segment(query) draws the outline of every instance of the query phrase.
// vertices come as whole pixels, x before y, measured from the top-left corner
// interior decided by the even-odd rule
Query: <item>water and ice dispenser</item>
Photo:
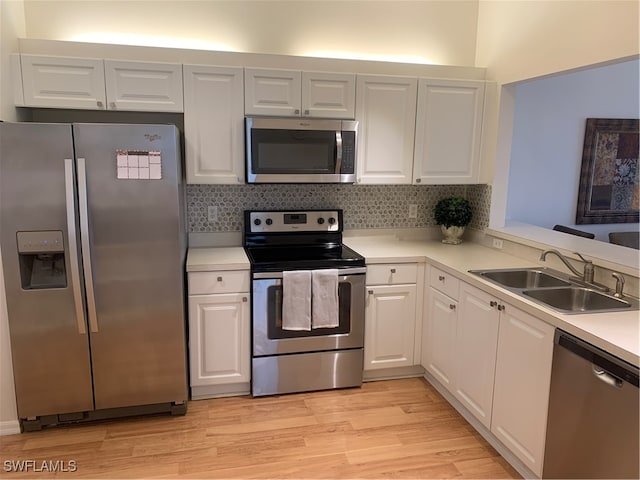
[[[65,264],[65,255],[62,231],[29,231],[27,232],[17,232],[17,237],[21,282],[22,288],[26,290],[37,289],[64,288],[68,285]]]

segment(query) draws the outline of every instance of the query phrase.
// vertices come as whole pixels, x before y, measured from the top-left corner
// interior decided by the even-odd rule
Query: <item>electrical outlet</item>
[[[218,221],[218,207],[216,206],[208,206],[207,209],[207,220],[209,224],[214,223]]]
[[[494,238],[492,244],[494,248],[498,249],[502,249],[503,247],[503,241],[502,239]]]
[[[416,219],[417,217],[417,204],[410,204],[409,207],[409,211],[408,218],[412,219]]]

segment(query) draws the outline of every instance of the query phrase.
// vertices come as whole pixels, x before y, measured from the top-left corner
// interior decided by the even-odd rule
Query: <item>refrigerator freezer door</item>
[[[85,274],[90,271],[93,278],[87,278],[87,290],[93,292],[95,305],[87,305],[90,313],[95,307],[95,318],[89,321],[96,409],[101,409],[187,400],[185,319],[184,314],[184,260],[186,250],[182,195],[178,130],[170,125],[73,124],[79,175],[79,204],[86,202],[87,214],[85,220],[80,216]]]
[[[88,339],[83,307],[82,280],[79,276],[77,238],[72,237],[76,226],[72,131],[70,125],[22,123],[0,123],[0,233],[18,413],[20,419],[57,414],[93,410],[93,401]],[[21,277],[55,275],[57,280],[48,284],[44,282],[37,288],[29,288],[28,282],[22,283]],[[28,244],[22,245],[18,254],[18,238]],[[53,250],[49,239],[58,245]],[[19,236],[16,232],[33,232]],[[60,249],[65,257],[60,261]],[[59,245],[60,231],[63,245]]]

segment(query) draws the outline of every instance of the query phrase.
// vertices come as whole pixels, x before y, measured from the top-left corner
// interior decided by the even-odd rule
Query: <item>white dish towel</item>
[[[338,269],[322,269],[312,271],[312,328],[336,328],[339,324],[338,280]]]
[[[311,292],[312,288],[311,275],[311,271],[307,270],[300,270],[296,271],[283,271],[283,278],[282,330],[311,330]]]

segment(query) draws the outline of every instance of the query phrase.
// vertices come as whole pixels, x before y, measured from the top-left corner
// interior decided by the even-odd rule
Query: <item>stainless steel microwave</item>
[[[318,119],[259,117],[246,117],[245,122],[246,132],[246,175],[248,183],[354,183],[356,179],[356,161],[357,121]]]

